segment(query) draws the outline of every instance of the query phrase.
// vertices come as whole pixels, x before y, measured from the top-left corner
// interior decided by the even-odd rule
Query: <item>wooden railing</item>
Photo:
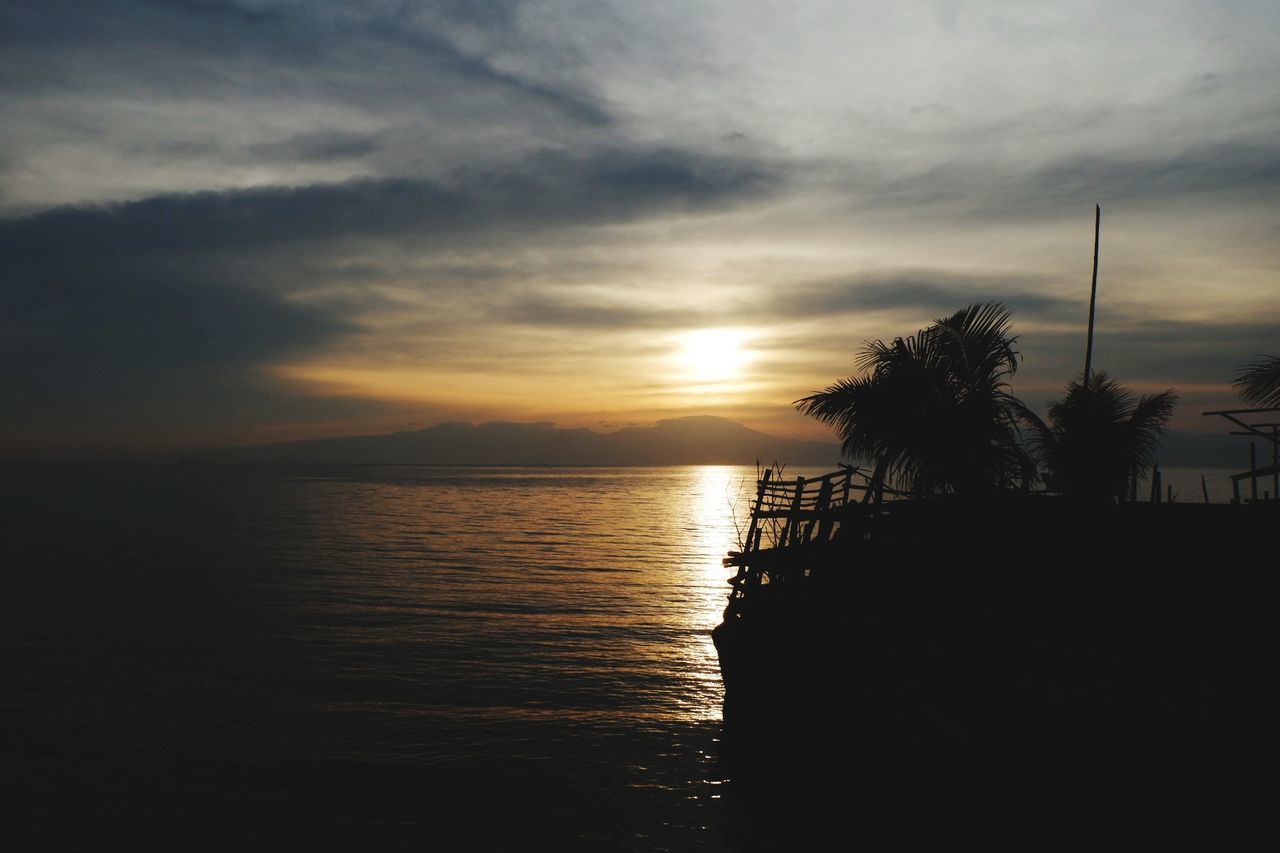
[[[866,472],[852,466],[843,466],[838,470],[813,478],[783,479],[774,469],[766,470],[758,481],[756,495],[751,506],[750,523],[740,551],[731,551],[723,561],[726,566],[736,566],[739,572],[728,581],[735,588],[730,596],[730,610],[749,587],[777,582],[796,573],[805,574],[804,556],[833,538],[844,524],[859,513],[855,505],[881,492],[893,494],[882,487],[878,491]]]
[[[1259,482],[1271,478],[1272,489],[1263,491],[1262,500],[1280,500],[1280,422],[1254,420],[1249,417],[1280,412],[1280,407],[1254,408],[1203,412],[1204,416],[1221,416],[1237,428],[1228,433],[1234,436],[1246,436],[1265,440],[1271,443],[1271,465],[1259,465],[1256,441],[1251,441],[1249,448],[1249,470],[1229,476],[1233,487],[1233,504],[1240,504],[1242,500],[1240,486],[1242,481],[1248,481],[1250,488],[1249,502],[1259,502]]]

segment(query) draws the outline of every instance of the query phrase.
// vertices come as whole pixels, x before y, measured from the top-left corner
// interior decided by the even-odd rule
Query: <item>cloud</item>
[[[270,88],[297,88],[296,74],[304,68],[324,72],[330,89],[341,88],[339,70],[360,68],[365,74],[380,66],[395,74],[387,80],[401,85],[419,75],[451,78],[454,85],[488,89],[555,110],[563,119],[604,126],[611,120],[602,106],[586,94],[498,68],[482,53],[463,50],[449,36],[450,24],[501,26],[514,34],[517,23],[511,4],[488,2],[469,10],[453,2],[357,5],[326,2],[255,4],[233,2],[117,0],[107,16],[97,4],[63,0],[50,0],[37,11],[10,7],[0,8],[0,29],[28,65],[5,63],[21,73],[6,75],[7,89],[44,90],[71,82],[74,72],[89,63],[102,77],[97,83],[111,89],[113,80],[134,89],[141,81],[136,75],[141,61],[158,62],[181,73],[155,75],[148,84],[156,91],[211,92],[233,85],[247,68],[258,70],[258,84]],[[76,55],[89,46],[94,51],[92,60]]]
[[[138,201],[98,206],[65,206],[23,218],[0,220],[0,248],[12,263],[23,264],[25,259],[80,258],[91,264],[108,257],[210,250],[250,250],[284,242],[329,240],[343,237],[390,238],[411,234],[418,236],[473,234],[509,228],[540,230],[561,226],[602,224],[662,213],[713,209],[767,193],[778,179],[756,164],[730,160],[716,160],[677,151],[632,152],[611,151],[580,159],[553,152],[538,154],[508,172],[461,172],[447,183],[423,179],[364,179],[335,184],[160,195]]]
[[[15,443],[38,442],[42,435],[59,429],[76,431],[79,441],[91,444],[120,431],[148,432],[159,442],[178,439],[164,430],[206,428],[211,424],[261,417],[266,410],[283,417],[291,407],[272,399],[273,390],[258,369],[280,359],[300,357],[335,343],[354,329],[339,316],[314,308],[292,304],[260,291],[219,282],[195,271],[178,280],[116,273],[68,277],[54,269],[7,279],[0,289],[0,358],[6,365],[6,417],[0,431]]]
[[[278,142],[254,144],[247,151],[256,159],[296,161],[322,161],[358,158],[376,151],[380,144],[374,135],[329,130],[299,134]]]
[[[2,152],[16,167],[0,176],[0,207],[13,214],[66,203],[136,199],[171,192],[338,182],[356,177],[441,178],[457,167],[504,168],[544,147],[586,153],[627,138],[613,131],[614,117],[576,57],[571,36],[537,25],[541,13],[488,2],[468,11],[453,3],[231,3],[114,1],[109,15],[92,3],[52,0],[39,6],[0,2],[0,103],[7,131]]]
[[[1127,365],[1134,377],[1149,381],[1166,381],[1172,384],[1228,384],[1241,365],[1260,353],[1280,353],[1280,323],[1274,318],[1264,318],[1251,322],[1213,322],[1167,321],[1154,318],[1146,321],[1132,321],[1099,337],[1095,344],[1095,357],[1100,364],[1115,363]]]
[[[262,372],[262,367],[280,359],[299,358],[336,344],[354,331],[342,317],[314,308],[294,305],[261,292],[190,277],[180,281],[102,277],[69,280],[53,275],[6,282],[0,293],[0,359],[6,366],[6,416],[0,420],[0,439],[9,458],[95,448],[184,446],[217,435],[219,443],[261,428],[266,420],[277,424],[338,418],[367,419],[389,409],[380,401],[310,398],[280,386]]]
[[[732,325],[749,337],[759,381],[737,393],[741,412],[761,412],[843,369],[862,339],[907,334],[971,301],[1003,300],[1013,311],[1029,387],[1059,388],[1081,361],[1094,201],[1105,206],[1098,360],[1126,380],[1208,383],[1236,362],[1236,347],[1265,351],[1280,222],[1273,199],[1280,188],[1274,12],[1241,3],[1163,11],[1077,9],[1046,17],[1017,11],[824,10],[820,27],[782,3],[651,4],[437,0],[210,0],[87,2],[0,3],[0,212],[0,349],[24,374],[10,384],[25,418],[42,410],[100,423],[280,422],[397,412],[377,396],[442,400],[483,387],[491,408],[456,417],[565,416],[610,394],[610,407],[582,418],[635,419],[641,409],[707,404],[682,393],[668,363],[674,331]],[[317,384],[312,398],[278,377]],[[560,391],[578,401],[542,411]]]
[[[1054,218],[1067,209],[1091,208],[1094,203],[1162,203],[1206,197],[1232,198],[1236,204],[1267,205],[1280,185],[1280,144],[1270,141],[1239,139],[1194,146],[1173,152],[1121,151],[1105,154],[1074,154],[1031,165],[982,159],[935,163],[901,174],[881,168],[874,162],[853,162],[822,167],[830,176],[830,186],[842,188],[846,208],[854,211],[953,219],[966,215],[982,215],[987,222]]]
[[[339,318],[310,307],[290,304],[263,292],[213,280],[197,272],[179,280],[160,280],[142,276],[103,275],[66,278],[53,271],[47,275],[30,275],[9,281],[0,292],[8,327],[0,343],[6,350],[6,363],[24,365],[13,380],[36,387],[46,384],[35,374],[45,369],[89,385],[114,374],[138,375],[150,371],[180,371],[203,365],[253,365],[325,343],[353,328]]]
[[[1022,276],[1003,274],[969,275],[943,270],[928,271],[905,271],[889,275],[871,275],[833,281],[804,283],[781,289],[770,308],[773,313],[788,317],[817,317],[857,312],[908,311],[930,318],[949,314],[971,302],[1003,301],[1018,317],[1039,320],[1062,318],[1079,309],[1078,303],[1036,289],[1035,284],[1045,284],[1042,274],[1028,273]]]
[[[940,269],[934,270],[905,270],[820,281],[782,282],[757,292],[726,293],[709,307],[602,299],[598,294],[576,294],[572,288],[541,290],[521,289],[519,295],[489,304],[488,317],[512,323],[567,328],[623,329],[679,329],[731,325],[756,325],[762,315],[775,322],[808,321],[852,315],[868,316],[882,313],[916,317],[921,326],[973,302],[1002,301],[1013,313],[1016,321],[1035,323],[1073,322],[1083,317],[1087,304],[1084,299],[1067,299],[1055,294],[1046,275],[1030,271],[1019,276],[1006,273],[975,274]]]
[[[562,293],[539,298],[519,297],[492,307],[488,314],[491,318],[514,324],[554,328],[604,330],[659,328],[668,329],[702,325],[706,320],[700,316],[681,309],[593,303],[578,301]]]
[[[1045,199],[1087,195],[1101,200],[1141,198],[1145,200],[1188,196],[1205,193],[1270,193],[1280,186],[1280,144],[1233,141],[1195,147],[1175,154],[1151,157],[1131,156],[1095,157],[1081,156],[1056,163],[1035,173],[1029,187]]]
[[[676,151],[612,151],[581,159],[557,153],[540,154],[508,173],[460,173],[447,183],[404,179],[167,195],[112,205],[66,206],[25,217],[0,220],[0,248],[7,274],[0,282],[0,355],[17,370],[7,392],[28,428],[58,416],[79,421],[119,422],[125,409],[156,424],[213,420],[256,407],[279,418],[283,411],[269,400],[273,386],[300,411],[307,410],[263,371],[272,365],[335,351],[369,352],[405,346],[404,337],[463,334],[469,305],[495,307],[488,318],[469,312],[472,320],[517,322],[539,326],[633,324],[634,315],[609,316],[609,309],[511,296],[520,279],[507,265],[461,266],[449,272],[449,259],[462,245],[495,244],[503,251],[519,251],[520,238],[682,212],[712,212],[769,191],[774,178],[751,163],[713,160]],[[424,269],[412,290],[454,292],[462,307],[396,307],[394,296],[379,293],[397,279],[397,265],[377,262],[380,246],[409,256],[409,270]],[[374,339],[364,320],[411,315],[415,323]],[[428,341],[412,349],[444,357],[450,347]],[[438,279],[431,276],[433,252],[445,258]],[[362,263],[352,246],[368,246],[374,260]]]

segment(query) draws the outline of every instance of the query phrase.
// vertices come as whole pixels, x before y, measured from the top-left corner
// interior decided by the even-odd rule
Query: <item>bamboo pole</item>
[[[1087,342],[1083,384],[1087,389],[1091,380],[1091,362],[1094,332],[1098,266],[1100,231],[1100,204],[1095,204],[1095,241],[1093,259],[1091,293],[1089,309]]]
[[[831,517],[827,512],[830,507],[833,489],[832,480],[823,480],[814,510],[818,513],[817,518],[810,522],[805,532],[805,542],[810,541],[816,524],[818,541],[824,541],[830,537],[832,522]]]
[[[1253,502],[1257,502],[1258,498],[1256,452],[1256,441],[1250,441],[1250,454],[1249,465],[1250,463],[1251,499]]]
[[[1273,450],[1272,456],[1273,472],[1273,489],[1272,494],[1280,501],[1280,440],[1273,440],[1272,448]],[[1280,427],[1274,426],[1272,428],[1273,436],[1280,436]]]
[[[805,486],[805,480],[804,476],[797,476],[795,483],[795,492],[790,511],[788,515],[778,544],[784,547],[799,540],[799,532],[797,515],[801,507]]]
[[[762,504],[774,469],[770,468],[765,470],[763,476],[758,482],[758,488],[755,501],[751,508],[751,516],[745,542],[743,544],[744,552],[758,549],[758,527],[759,513],[762,509]]]

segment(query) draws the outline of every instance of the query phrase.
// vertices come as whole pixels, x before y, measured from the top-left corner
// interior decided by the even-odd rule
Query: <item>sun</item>
[[[699,383],[714,383],[730,381],[741,377],[744,369],[751,360],[751,354],[746,347],[747,336],[738,329],[703,329],[684,333],[678,338],[679,348],[676,354],[677,361],[688,378]]]

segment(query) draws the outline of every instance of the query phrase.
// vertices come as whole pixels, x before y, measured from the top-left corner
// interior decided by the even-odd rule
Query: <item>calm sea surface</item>
[[[408,846],[423,849],[483,849],[513,843],[546,843],[588,849],[741,849],[755,836],[751,809],[737,800],[719,745],[722,687],[709,631],[718,623],[728,587],[720,560],[738,539],[756,474],[753,468],[552,469],[395,467],[245,467],[205,466],[13,466],[3,469],[3,639],[4,807],[8,832],[43,842],[274,846]]]
[[[720,744],[722,686],[709,631],[718,623],[728,587],[720,559],[738,540],[756,475],[753,468],[556,469],[391,467],[245,467],[205,466],[12,466],[1,468],[2,679],[3,836],[24,842],[20,848],[158,846],[183,848],[502,849],[512,845],[578,849],[733,850],[766,846],[768,810],[736,780]],[[1198,472],[1170,470],[1181,500],[1200,500]],[[1230,494],[1222,472],[1207,472],[1215,502]]]

